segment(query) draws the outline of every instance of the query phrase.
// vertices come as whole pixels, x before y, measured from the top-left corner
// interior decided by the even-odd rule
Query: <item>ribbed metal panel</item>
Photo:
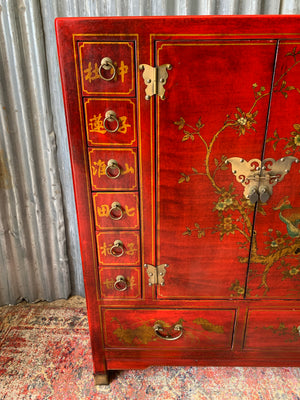
[[[84,293],[81,269],[79,245],[66,131],[58,65],[54,26],[54,17],[97,16],[179,15],[240,14],[300,14],[300,0],[152,0],[0,0],[0,153],[0,304],[14,303],[23,298],[33,301],[40,299],[50,300]]]
[[[1,157],[0,218],[1,271],[0,284],[0,303],[14,303],[22,297],[30,301],[68,296],[70,289],[69,272],[66,248],[66,240],[62,198],[56,156],[56,140],[52,122],[52,113],[49,98],[49,90],[43,31],[39,3],[35,1],[27,2],[21,0],[2,2],[0,34],[0,78],[1,128],[0,135]]]

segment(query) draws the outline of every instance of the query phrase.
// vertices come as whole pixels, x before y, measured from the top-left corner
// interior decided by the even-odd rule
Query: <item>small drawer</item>
[[[104,42],[94,42],[84,41],[86,42],[78,42],[80,71],[81,71],[82,93],[85,96],[101,95],[110,96],[118,96],[135,97],[135,46],[134,42],[120,42],[116,41]]]
[[[109,99],[89,98],[84,101],[87,137],[89,146],[103,146],[107,145],[111,147],[114,146],[128,146],[137,147],[136,120],[136,105],[134,99]]]
[[[134,230],[139,229],[139,197],[137,192],[133,193],[119,192],[98,192],[93,194],[94,214],[95,216],[96,230],[101,230],[105,229],[108,230],[130,229]]]
[[[139,232],[98,232],[97,237],[98,259],[100,265],[107,265],[111,266],[118,265],[126,266],[129,265],[134,266],[140,264],[140,239]]]
[[[141,273],[140,268],[136,267],[100,267],[99,270],[101,293],[101,298],[116,299],[136,299],[141,297]]]
[[[160,310],[138,309],[133,310],[123,309],[104,309],[104,338],[106,347],[139,348],[160,348],[164,349],[173,348],[216,349],[231,349],[232,343],[233,329],[235,318],[235,310],[175,310]]]
[[[137,157],[137,149],[99,149],[93,148],[89,150],[89,157],[91,181],[93,191],[108,190],[138,190]]]
[[[294,351],[300,351],[300,310],[250,310],[248,314],[248,319],[244,347],[246,349],[260,349],[271,350],[286,349],[288,348]]]

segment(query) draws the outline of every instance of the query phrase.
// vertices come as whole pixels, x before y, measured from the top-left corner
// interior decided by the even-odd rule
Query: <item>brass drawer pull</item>
[[[113,61],[108,57],[104,57],[101,61],[99,69],[99,74],[102,79],[106,81],[110,81],[114,79],[116,74],[116,69],[114,65],[113,66]],[[113,70],[109,78],[104,77],[101,72],[103,68],[105,70]]]
[[[121,257],[124,253],[125,252],[123,242],[120,240],[115,240],[113,246],[110,248],[110,252],[112,256],[117,257]]]
[[[124,276],[119,275],[119,276],[116,277],[116,282],[115,280],[114,286],[115,290],[120,291],[124,291],[128,289],[128,286],[126,280]]]
[[[106,176],[111,179],[115,179],[119,177],[121,173],[121,170],[116,160],[110,159],[107,164],[105,171]]]
[[[163,335],[159,332],[161,332],[165,329],[158,323],[156,323],[153,327],[155,333],[159,338],[170,341],[178,340],[183,334],[183,326],[180,324],[176,324],[173,328],[174,331],[179,331],[179,334],[176,336],[170,336],[170,334],[168,332],[167,335]]]
[[[123,215],[123,210],[119,202],[113,202],[111,206],[111,208],[109,212],[109,215],[111,219],[116,221],[122,219]]]
[[[117,114],[112,110],[110,110],[105,113],[105,117],[103,123],[104,128],[107,132],[112,133],[113,133],[117,132],[120,126],[119,121],[117,117]],[[109,122],[114,122],[116,126],[115,129],[109,129],[106,124],[107,120]]]
[[[300,326],[299,327],[298,325],[297,330],[300,337]]]

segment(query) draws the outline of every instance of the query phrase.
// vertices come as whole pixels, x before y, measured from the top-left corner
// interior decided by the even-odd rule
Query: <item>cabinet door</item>
[[[227,298],[244,296],[253,223],[254,207],[243,197],[243,187],[237,183],[231,169],[224,161],[231,157],[240,157],[246,160],[261,158],[265,134],[277,41],[257,40],[223,41],[182,41],[156,42],[156,59],[158,65],[168,64],[172,65],[165,88],[165,100],[157,99],[156,115],[157,123],[156,153],[157,157],[156,179],[157,183],[157,264],[169,264],[163,287],[158,287],[157,298]]]
[[[285,168],[290,171],[274,186],[272,195],[266,204],[260,205],[261,211],[257,214],[255,226],[256,235],[253,237],[252,250],[247,293],[249,297],[286,298],[299,298],[300,290],[300,205],[299,164],[296,164],[296,160]],[[300,157],[300,40],[293,41],[283,41],[279,43],[270,113],[264,159],[272,158],[276,161],[289,157]]]

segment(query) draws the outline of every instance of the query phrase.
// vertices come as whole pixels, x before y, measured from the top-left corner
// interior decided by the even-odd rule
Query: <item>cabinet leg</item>
[[[107,385],[109,384],[109,380],[108,373],[102,373],[104,374],[97,373],[99,374],[95,374],[94,377],[95,385]]]

